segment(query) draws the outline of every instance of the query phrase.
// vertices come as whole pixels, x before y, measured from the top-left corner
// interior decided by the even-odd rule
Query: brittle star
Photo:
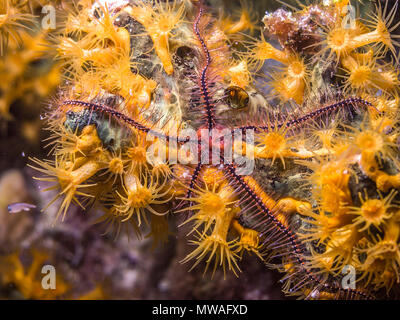
[[[214,93],[218,90],[218,77],[211,71],[212,57],[200,29],[200,23],[205,13],[204,8],[200,6],[193,24],[193,31],[201,49],[204,63],[197,80],[198,84],[194,108],[201,111],[203,123],[198,130],[198,138],[202,129],[208,131],[208,136],[198,140],[198,157],[199,161],[195,167],[188,186],[188,190],[185,198],[190,201],[192,192],[199,180],[200,173],[205,167],[210,166],[210,157],[204,157],[205,152],[208,156],[218,149],[219,153],[219,164],[213,164],[218,170],[222,170],[239,199],[238,203],[247,209],[241,211],[240,215],[250,215],[258,221],[253,227],[262,234],[263,246],[270,252],[269,259],[278,258],[285,258],[292,263],[294,269],[283,279],[294,283],[291,292],[297,291],[310,284],[315,288],[327,290],[336,294],[338,298],[358,298],[373,299],[370,294],[351,288],[345,289],[310,270],[304,257],[307,251],[303,244],[298,240],[295,233],[278,219],[276,210],[262,199],[252,185],[247,182],[245,178],[237,173],[238,164],[224,157],[224,145],[213,136],[216,132],[228,129],[223,124],[219,123],[215,115],[217,101],[214,97]],[[351,97],[322,107],[296,118],[288,118],[275,124],[261,125],[250,125],[228,128],[232,135],[238,131],[245,134],[251,131],[257,133],[266,132],[284,127],[288,129],[294,129],[322,116],[347,108],[355,108],[356,106],[373,107],[372,103],[357,97]],[[107,106],[75,100],[64,101],[61,105],[68,105],[84,107],[92,111],[105,113],[123,123],[130,125],[139,131],[159,137],[169,142],[174,140],[181,144],[189,141],[186,137],[170,136],[139,122],[116,110]]]

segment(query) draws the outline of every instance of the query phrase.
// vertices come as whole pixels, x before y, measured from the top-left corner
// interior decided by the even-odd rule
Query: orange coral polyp
[[[114,174],[121,175],[124,171],[124,163],[122,159],[118,157],[115,157],[111,159],[108,165],[108,168],[110,172]]]
[[[372,242],[368,244],[368,248],[358,250],[366,256],[365,262],[361,263],[360,268],[363,273],[362,278],[366,278],[367,283],[372,283],[377,289],[385,287],[388,293],[394,284],[399,282],[400,276],[399,268],[400,266],[400,251],[399,242],[400,226],[398,222],[393,219],[392,218],[384,228],[385,234],[382,240],[380,236]]]
[[[257,143],[254,152],[256,158],[272,159],[271,165],[273,165],[276,159],[279,158],[281,161],[284,168],[285,168],[285,163],[284,158],[288,156],[292,156],[293,154],[290,150],[290,144],[291,138],[286,137],[286,126],[282,126],[282,128],[269,131],[270,132],[261,133],[257,138]]]
[[[205,169],[202,174],[202,179],[209,189],[213,189],[217,190],[221,185],[226,184],[226,180],[224,178],[224,174],[220,171],[215,168],[211,167]]]
[[[148,224],[146,213],[147,211],[152,214],[161,216],[166,215],[168,211],[160,212],[154,209],[152,205],[159,205],[169,201],[171,198],[163,200],[169,194],[170,188],[164,189],[164,186],[158,186],[151,176],[149,180],[145,174],[142,183],[139,178],[139,177],[131,173],[125,173],[123,177],[124,185],[124,190],[126,195],[118,194],[122,201],[122,204],[117,206],[117,210],[124,216],[121,222],[129,221],[134,215],[136,217],[138,226],[141,226],[142,219]]]
[[[154,2],[154,6],[143,1],[139,2],[136,7],[131,8],[127,11],[144,26],[152,39],[154,44],[154,48],[157,54],[160,59],[166,73],[170,76],[173,72],[173,66],[169,46],[169,38],[174,36],[173,31],[179,24],[183,22],[183,17],[185,10],[185,6],[183,2],[178,6],[176,1],[174,0],[172,4],[169,0],[165,2],[158,0]]]
[[[243,254],[244,251],[253,252],[262,260],[262,256],[260,253],[260,249],[262,248],[262,244],[260,244],[260,235],[257,231],[243,227],[237,220],[234,220],[232,224],[233,227],[240,236],[240,240],[238,241],[237,246],[236,252]]]
[[[272,59],[280,62],[283,63],[287,62],[287,56],[284,52],[277,49],[272,46],[272,45],[265,41],[260,41],[262,42],[257,43],[256,48],[254,51],[254,57],[258,60],[263,60]]]
[[[359,192],[359,196],[361,203],[361,207],[354,207],[347,213],[352,214],[359,216],[353,220],[355,226],[360,226],[358,225],[365,224],[358,230],[363,231],[369,229],[371,225],[379,228],[387,219],[392,218],[393,210],[400,207],[392,202],[397,193],[397,191],[392,190],[387,196],[383,198],[381,194],[379,199],[369,199],[365,190],[365,198],[363,198]]]
[[[313,252],[313,257],[309,259],[310,267],[321,267],[326,270],[330,273],[342,273],[342,266],[345,265],[351,264],[353,260],[353,254],[355,250],[355,245],[359,241],[360,237],[359,233],[353,227],[349,226],[345,226],[336,230],[331,234],[329,239],[326,243],[326,249],[322,254]]]
[[[300,58],[296,56],[289,59],[288,64],[286,70],[287,75],[292,78],[295,79],[299,79],[303,80],[306,78],[307,74],[307,69],[305,64],[304,61]]]
[[[348,30],[345,29],[340,27],[337,27],[330,31],[327,35],[327,46],[340,58],[347,56],[353,49],[352,46],[352,42],[351,35]]]
[[[399,84],[398,75],[396,71],[389,70],[385,71],[385,66],[377,66],[376,63],[375,58],[366,56],[358,59],[353,55],[350,55],[342,59],[342,64],[345,69],[347,69],[349,74],[346,80],[345,88],[349,91],[350,88],[364,92],[376,91],[378,89],[386,91],[391,91]]]
[[[218,182],[209,186],[206,184],[204,189],[193,189],[195,196],[189,200],[197,203],[190,208],[193,210],[198,210],[198,214],[193,217],[200,220],[209,221],[209,217],[217,217],[224,212],[231,210],[229,206],[234,203],[234,194],[232,188],[226,185],[222,187],[217,192],[217,188],[220,184]]]
[[[348,192],[347,188],[341,189],[336,186],[331,184],[327,184],[322,186],[319,192],[319,198],[320,196],[319,202],[321,207],[324,211],[329,212],[335,215],[335,216],[339,216],[347,212],[348,209],[345,207],[351,203],[351,199]]]
[[[372,73],[372,69],[368,66],[363,65],[365,66],[360,66],[351,71],[349,79],[349,81],[355,89],[359,88],[363,89],[367,88],[370,84],[370,80]]]
[[[283,78],[280,78],[278,74],[272,83],[273,87],[280,97],[283,102],[286,102],[292,99],[299,104],[303,104],[303,99],[305,86],[304,79],[298,77],[294,77],[288,76],[283,75]]]
[[[141,175],[144,169],[148,168],[147,153],[147,145],[143,146],[140,142],[144,142],[140,137],[137,141],[133,141],[131,147],[127,148],[125,155],[128,159],[128,166],[130,171],[139,175]]]
[[[400,84],[400,82],[398,76],[399,76],[397,71],[389,70],[388,71],[384,71],[377,73],[376,72],[376,77],[373,77],[372,82],[379,88],[386,91],[391,91],[397,89]]]
[[[93,186],[93,184],[82,184],[94,175],[101,169],[101,165],[96,161],[89,158],[78,168],[73,169],[73,166],[67,167],[68,163],[64,161],[56,160],[54,168],[51,164],[35,159],[31,160],[41,167],[32,167],[36,170],[45,174],[49,177],[41,178],[36,178],[34,179],[51,182],[56,182],[56,184],[44,190],[51,190],[62,189],[47,205],[43,210],[45,210],[59,198],[64,197],[61,205],[58,211],[54,222],[56,222],[62,213],[62,220],[64,220],[69,207],[72,201],[79,205],[81,205],[76,197],[80,195],[91,197],[91,195],[79,191],[79,189]]]
[[[384,141],[381,135],[375,131],[370,130],[366,130],[361,132],[356,136],[355,143],[360,149],[363,152],[365,152],[369,154],[375,154],[382,150],[383,150],[384,144],[385,146]]]
[[[240,269],[237,263],[238,256],[235,249],[237,242],[236,240],[228,241],[227,238],[232,221],[236,215],[236,210],[228,210],[218,215],[211,233],[208,235],[205,231],[198,235],[199,239],[195,241],[190,241],[198,247],[185,257],[182,261],[183,264],[193,259],[197,259],[190,270],[192,270],[198,263],[204,259],[206,259],[206,267],[204,272],[208,271],[207,270],[214,259],[213,276],[218,265],[222,266],[225,278],[226,267],[237,276]]]
[[[314,184],[320,187],[331,184],[336,186],[341,189],[347,185],[350,175],[345,165],[339,161],[334,161],[330,162],[324,163],[318,168],[317,167],[311,178]]]
[[[246,61],[244,60],[234,65],[227,70],[227,74],[230,79],[231,83],[231,86],[237,86],[243,88],[243,89],[247,87],[251,82],[251,75],[248,69],[248,65]]]
[[[214,214],[225,211],[226,206],[222,198],[218,195],[211,192],[208,192],[204,194],[199,198],[200,207],[200,211],[207,215]]]

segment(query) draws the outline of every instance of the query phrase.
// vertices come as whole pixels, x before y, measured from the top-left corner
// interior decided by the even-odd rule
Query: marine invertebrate
[[[29,9],[25,2],[21,1],[2,0],[0,3],[0,55],[2,56],[7,47],[8,43],[10,37],[15,40],[20,39],[18,31],[25,29],[29,29],[34,19],[33,15],[29,11]]]
[[[378,90],[390,91],[395,90],[396,86],[398,86],[398,78],[395,71],[389,69],[385,72],[385,66],[376,65],[375,58],[369,55],[357,61],[352,54],[342,59],[342,66],[346,69],[348,74],[344,86],[344,90],[347,91],[351,86],[354,90],[358,90],[360,93]],[[370,51],[372,55],[374,51]]]
[[[77,293],[73,291],[76,287],[60,265],[58,261],[56,265],[56,256],[47,248],[37,248],[31,246],[29,250],[19,250],[10,254],[2,255],[0,259],[1,263],[1,272],[0,283],[10,288],[17,299],[36,300],[59,300],[64,299],[94,300],[105,299],[106,295],[104,288],[101,284],[97,284],[93,290]],[[52,270],[51,266],[55,267]],[[48,275],[54,276],[54,278]]]
[[[398,244],[399,236],[399,226],[397,221],[396,223],[397,218],[391,219],[385,227],[385,235],[383,238],[379,236],[371,242],[368,242],[366,248],[359,249],[360,252],[366,254],[366,258],[363,262],[359,261],[362,272],[362,278],[367,278],[367,283],[372,283],[377,288],[385,287],[388,293],[395,283],[398,282],[399,250]]]
[[[0,114],[2,119],[9,121],[15,118],[10,112],[10,108],[13,103],[20,100],[22,104],[29,102],[32,96],[41,99],[47,98],[53,91],[60,82],[60,66],[50,60],[47,54],[44,54],[48,41],[46,40],[47,32],[43,30],[27,31],[23,29],[18,31],[18,36],[11,38],[3,52],[0,62],[0,73],[3,80],[0,85],[1,92],[0,97]],[[31,112],[35,110],[34,106],[29,108]],[[38,114],[40,108],[36,108]],[[17,39],[21,39],[19,43]],[[37,62],[43,61],[41,64]]]
[[[382,199],[382,195],[380,195],[380,199],[368,199],[367,196],[363,199],[360,193],[359,195],[361,203],[361,208],[353,208],[348,214],[354,214],[359,216],[353,220],[355,226],[362,224],[364,224],[360,230],[361,231],[368,229],[372,225],[378,227],[383,224],[384,220],[391,218],[391,213],[389,212],[392,208],[396,208],[397,206],[391,203],[397,192],[393,190],[386,197]]]
[[[53,31],[40,28],[40,20],[37,14],[40,4],[36,1],[2,0],[0,4],[0,76],[2,80],[0,84],[0,120],[4,128],[12,128],[18,130],[18,135],[30,144],[33,148],[37,148],[37,144],[40,134],[40,127],[39,112],[49,95],[53,94],[61,79],[60,66],[52,60],[53,51],[48,48],[49,43],[48,36]]]
[[[101,167],[94,161],[88,161],[74,170],[74,167],[63,161],[56,160],[54,166],[48,163],[33,159],[33,161],[40,167],[33,167],[36,169],[47,175],[49,178],[36,178],[46,181],[56,182],[56,184],[46,190],[56,189],[60,188],[61,192],[55,196],[49,204],[50,205],[61,197],[64,197],[56,218],[57,219],[62,216],[63,221],[70,205],[72,201],[80,206],[77,196],[86,196],[90,197],[90,195],[79,190],[80,189],[93,186],[93,184],[84,184],[82,183],[95,174]]]
[[[86,44],[85,35],[78,32],[77,47],[101,52],[76,65],[72,79],[74,85],[57,100],[52,122],[57,132],[59,124],[66,128],[74,141],[73,148],[65,148],[62,142],[54,149],[63,152],[53,165],[36,159],[39,171],[49,174],[64,198],[59,213],[65,215],[70,202],[78,197],[91,198],[104,208],[103,220],[119,229],[132,225],[138,236],[145,224],[150,224],[150,235],[166,240],[168,234],[167,211],[188,213],[184,225],[191,225],[192,244],[197,247],[184,258],[183,262],[194,260],[193,268],[205,260],[206,270],[212,266],[214,274],[219,265],[238,275],[239,261],[245,252],[253,253],[269,266],[285,272],[285,292],[315,298],[318,294],[342,298],[372,298],[364,286],[371,282],[361,282],[357,289],[341,289],[337,276],[346,263],[362,264],[360,252],[362,241],[373,227],[385,228],[392,217],[391,213],[365,227],[358,228],[359,209],[351,191],[352,179],[358,178],[358,169],[363,170],[383,192],[399,184],[382,182],[385,172],[380,166],[385,162],[395,163],[394,141],[397,137],[397,129],[389,132],[378,124],[380,116],[385,128],[395,129],[396,118],[380,114],[379,110],[390,109],[392,90],[385,90],[382,103],[378,108],[375,93],[385,85],[370,87],[372,79],[369,74],[366,88],[350,80],[344,96],[339,93],[338,63],[329,63],[329,72],[316,75],[321,64],[310,59],[309,51],[296,50],[292,47],[277,49],[268,42],[263,32],[258,41],[254,38],[248,51],[230,51],[227,45],[233,29],[224,34],[201,3],[183,10],[183,4],[157,1],[154,5],[145,2],[120,8],[99,8],[98,15],[83,24],[107,25],[108,41],[99,40]],[[308,198],[287,196],[276,201],[258,175],[241,171],[250,157],[248,151],[266,168],[283,172],[295,165],[304,166],[302,173],[308,170]],[[163,70],[142,66],[139,56],[129,52],[124,36],[113,38],[112,32],[123,34],[122,17],[142,25],[153,42],[159,40],[160,48],[154,43],[156,56],[146,53],[146,63],[156,67],[162,60]],[[269,95],[257,90],[254,82],[266,59],[274,59],[284,66],[276,78],[275,89],[279,94],[272,98],[283,104],[270,107],[266,101]],[[333,59],[333,54],[346,69],[346,58],[352,57],[359,66],[362,59],[357,49],[380,41],[375,39],[367,43],[361,36],[369,34],[360,23],[356,29],[345,33],[358,44],[327,54]],[[159,34],[149,25],[150,17],[156,21],[163,14],[173,17],[180,27],[176,33],[170,24]],[[227,120],[219,116],[220,107],[228,105],[238,117]],[[336,15],[337,5],[326,5],[330,19],[338,25],[342,20],[341,15]],[[360,123],[358,112],[365,116],[360,128],[350,129],[348,123]],[[243,111],[252,106],[256,111],[256,117],[244,115]],[[170,45],[188,42],[186,49],[176,50]],[[64,32],[60,49],[72,39]],[[82,75],[85,81],[92,79],[86,88],[76,79]],[[312,89],[329,91],[316,97],[311,95]],[[178,210],[170,200],[174,198],[182,201]],[[150,160],[148,156],[156,148],[158,155]],[[191,17],[192,29],[183,20]],[[68,64],[79,54],[67,56]],[[296,216],[303,230],[293,224]],[[391,25],[391,13],[383,21]],[[365,65],[372,68],[374,64],[367,60]],[[324,11],[316,5],[314,13]],[[326,87],[325,78],[333,83]],[[121,179],[108,179],[117,174]],[[304,159],[295,163],[292,158]],[[185,130],[193,124],[194,130]],[[392,211],[395,207],[385,206]]]
[[[173,30],[179,26],[183,21],[185,7],[183,2],[180,4],[173,0],[171,4],[169,0],[164,3],[157,0],[154,5],[148,4],[142,0],[136,5],[130,8],[129,9],[129,13],[141,23],[146,29],[153,41],[154,47],[163,65],[164,69],[167,74],[171,74],[173,71],[173,66],[171,60],[171,56],[169,48],[169,38],[174,36]]]
[[[163,192],[159,192],[165,187],[163,185],[157,186],[152,177],[151,177],[149,182],[145,176],[143,185],[136,175],[132,175],[126,174],[124,177],[124,190],[127,196],[120,195],[122,202],[122,204],[116,207],[117,209],[123,217],[122,223],[123,222],[130,219],[134,214],[137,218],[138,222],[138,226],[140,226],[142,217],[146,220],[146,216],[144,215],[145,209],[151,212],[152,214],[162,216],[168,212],[157,212],[151,205],[158,204],[162,204],[169,201],[171,198],[162,200],[161,198],[169,193],[168,189]]]
[[[388,13],[387,7],[387,2],[383,8],[382,7],[379,1],[376,10],[377,13],[373,16],[369,27],[374,31],[371,31],[365,26],[359,23],[358,21],[354,22],[351,28],[347,28],[345,24],[340,20],[329,30],[327,31],[327,35],[324,41],[326,45],[321,54],[326,50],[331,50],[330,55],[336,54],[337,58],[341,59],[348,56],[353,51],[358,48],[368,45],[373,44],[377,45],[377,51],[385,53],[385,50],[389,49],[393,52],[395,52],[394,46],[397,45],[396,36],[391,33],[397,28],[397,25],[392,25],[397,6],[396,3]]]

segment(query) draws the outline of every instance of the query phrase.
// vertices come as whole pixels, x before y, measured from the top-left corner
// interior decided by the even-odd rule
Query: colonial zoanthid
[[[384,90],[383,80],[378,87],[370,76],[362,85],[341,75],[341,68],[354,71],[346,59],[354,59],[358,65],[375,66],[376,55],[367,55],[362,49],[386,53],[395,43],[390,26],[383,31],[383,25],[391,25],[393,12],[378,6],[374,31],[357,20],[357,30],[342,33],[336,30],[344,18],[340,11],[344,1],[318,3],[294,14],[299,19],[313,10],[331,22],[327,31],[321,28],[317,34],[287,32],[288,43],[303,43],[303,36],[324,47],[318,53],[327,57],[326,65],[312,59],[316,47],[308,44],[300,53],[282,43],[282,49],[271,46],[267,33],[261,32],[258,39],[233,33],[253,28],[246,13],[238,22],[217,21],[209,8],[197,1],[156,1],[153,5],[142,1],[116,8],[90,6],[83,0],[78,3],[86,9],[73,14],[74,19],[83,19],[88,25],[68,24],[68,30],[61,34],[60,51],[68,52],[65,63],[72,83],[61,95],[49,120],[51,129],[55,131],[54,161],[33,160],[37,169],[49,177],[39,178],[54,184],[48,190],[58,190],[53,202],[61,198],[58,216],[66,217],[71,201],[85,207],[81,199],[101,205],[104,213],[98,221],[106,223],[106,232],[133,229],[139,238],[147,228],[156,241],[167,239],[169,233],[167,219],[174,215],[187,216],[181,226],[189,229],[193,249],[181,262],[193,262],[192,269],[203,263],[214,277],[219,267],[238,275],[244,253],[252,254],[268,266],[284,272],[284,292],[308,298],[373,298],[366,285],[373,283],[374,289],[393,285],[393,281],[381,278],[380,269],[396,275],[397,260],[389,256],[389,246],[396,242],[395,206],[391,205],[395,192],[380,197],[385,212],[377,219],[361,220],[370,196],[357,198],[352,194],[353,180],[362,176],[384,193],[400,186],[400,175],[383,167],[389,162],[396,170],[396,156],[393,150],[398,130],[388,130],[398,119],[388,113],[398,106],[386,107],[393,98],[391,89]],[[283,173],[293,170],[306,182],[307,191],[299,199],[278,188],[274,188],[283,195],[278,200],[267,183],[278,185]],[[337,277],[344,264],[357,261],[356,270],[368,280],[360,281],[356,289],[342,288]],[[120,22],[135,20],[141,27],[131,41],[147,35],[149,44],[132,48],[126,33],[134,27]],[[282,67],[272,66],[273,81],[268,82],[278,94],[270,94],[266,88],[259,88],[259,79],[265,77],[271,59]],[[354,39],[354,43],[338,49],[341,37]],[[378,269],[377,265],[382,259],[394,263],[391,268]],[[385,232],[383,239],[371,235],[374,226]],[[256,163],[251,172],[243,173],[245,161]],[[88,52],[69,50],[71,40]],[[306,19],[300,21],[316,33],[316,26]],[[385,131],[377,122],[379,117],[385,117]],[[385,34],[384,42],[378,39],[377,31]],[[229,118],[221,116],[221,109],[228,110]],[[122,82],[116,70],[123,70]],[[97,79],[86,86],[86,79]],[[365,251],[370,254],[367,260],[363,259]],[[349,130],[349,122],[358,128]],[[375,266],[371,272],[366,266]],[[392,72],[395,66],[387,65]]]

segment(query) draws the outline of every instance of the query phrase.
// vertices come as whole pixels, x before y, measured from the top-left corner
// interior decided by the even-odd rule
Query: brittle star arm
[[[187,200],[188,199],[192,196],[193,189],[198,180],[200,172],[201,172],[203,165],[202,163],[198,163],[193,173],[190,181],[188,190],[186,196]]]
[[[147,126],[112,108],[99,104],[76,100],[69,100],[62,102],[61,106],[62,105],[78,106],[86,108],[92,111],[96,111],[107,114],[126,124],[130,125],[136,129],[140,131],[168,141],[187,142],[188,138],[177,137],[168,135],[153,129]]]
[[[374,108],[373,104],[366,100],[361,98],[356,97],[354,98],[350,98],[344,99],[332,104],[317,109],[299,117],[300,118],[289,119],[285,121],[275,124],[270,124],[261,126],[253,125],[249,125],[245,126],[237,127],[232,130],[232,134],[238,131],[244,133],[249,130],[253,130],[256,132],[268,131],[272,130],[279,129],[285,126],[288,128],[293,128],[299,126],[308,122],[320,116],[325,115],[338,110],[346,108],[357,108],[357,105],[361,105]]]
[[[216,123],[214,113],[215,106],[209,92],[208,74],[208,70],[210,66],[212,61],[210,53],[206,44],[200,32],[199,25],[201,19],[204,13],[204,9],[200,7],[198,14],[194,22],[193,27],[194,34],[201,45],[202,50],[206,61],[205,65],[202,70],[199,78],[201,95],[203,99],[203,105],[205,109],[207,123],[207,127],[210,131]]]

